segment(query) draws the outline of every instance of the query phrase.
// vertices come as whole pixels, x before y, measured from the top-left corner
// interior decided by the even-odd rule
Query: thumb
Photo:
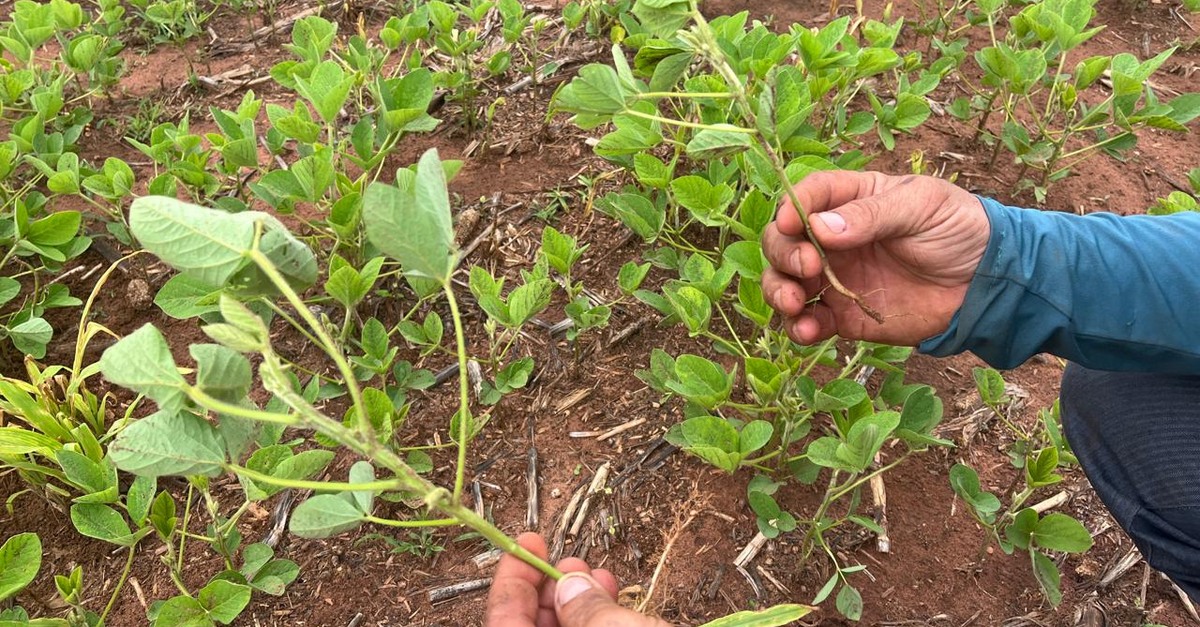
[[[810,227],[820,243],[827,248],[834,250],[852,249],[905,234],[910,230],[916,217],[912,212],[906,211],[903,205],[886,193],[850,202],[835,209],[811,214]]]
[[[591,577],[582,573],[575,572],[567,574],[557,582],[555,592],[555,608],[560,627],[603,627],[612,626],[635,627],[666,627],[666,623],[639,614],[633,611],[620,607],[604,588]]]

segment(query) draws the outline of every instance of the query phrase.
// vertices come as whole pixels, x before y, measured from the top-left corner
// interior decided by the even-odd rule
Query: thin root
[[[845,287],[841,282],[828,264],[824,262],[823,267],[823,272],[825,276],[834,290],[853,301],[862,311],[866,315],[877,323],[882,325],[885,321],[885,317],[871,306],[867,304],[861,296]]]

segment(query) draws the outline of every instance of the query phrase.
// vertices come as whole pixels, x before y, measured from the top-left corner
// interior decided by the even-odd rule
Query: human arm
[[[970,350],[997,367],[1013,367],[1038,352],[1051,352],[1093,368],[1177,372],[1200,372],[1200,330],[1188,325],[1187,308],[1200,299],[1200,215],[1124,218],[1103,213],[1086,217],[1006,207],[931,177],[892,177],[876,173],[830,172],[810,175],[796,187],[797,196],[810,215],[812,230],[827,252],[828,262],[849,288],[856,291],[885,316],[885,324],[875,324],[845,298],[825,288],[820,272],[820,260],[793,208],[786,204],[764,234],[764,252],[772,264],[762,277],[765,298],[784,315],[787,332],[798,342],[811,343],[832,335],[920,347],[921,351],[940,356]]]
[[[1102,212],[1085,216],[1006,207],[991,199],[982,199],[991,227],[990,240],[961,306],[945,332],[921,342],[918,350],[938,357],[969,350],[997,368],[1012,368],[1039,352],[1048,352],[1093,369],[1174,373],[1200,373],[1200,329],[1194,313],[1200,305],[1200,214],[1184,213],[1167,216],[1119,216]]]

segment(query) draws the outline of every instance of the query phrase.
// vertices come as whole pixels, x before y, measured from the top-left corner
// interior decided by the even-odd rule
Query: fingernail
[[[847,225],[845,219],[839,214],[835,212],[821,212],[815,214],[833,233],[841,233],[845,231]]]
[[[788,269],[797,275],[802,274],[803,269],[802,256],[799,247],[790,252],[789,259],[792,267]]]
[[[588,591],[592,588],[592,582],[585,576],[577,574],[568,574],[557,583],[555,596],[557,606],[564,606],[582,594]]]

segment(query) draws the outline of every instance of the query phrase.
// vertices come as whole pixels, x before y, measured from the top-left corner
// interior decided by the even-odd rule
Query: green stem
[[[453,526],[461,524],[457,519],[452,518],[421,520],[399,520],[380,518],[370,515],[364,517],[364,521],[386,526],[404,528],[414,528],[437,527]]]
[[[262,473],[240,466],[231,464],[227,466],[226,470],[260,483],[287,488],[326,491],[380,491],[400,489],[406,487],[404,482],[393,479],[387,479],[361,483],[335,482],[285,479]]]
[[[459,412],[458,449],[453,499],[455,503],[459,502],[465,485],[466,459],[469,433],[471,426],[468,418],[470,410],[469,405],[469,387],[465,338],[461,315],[453,291],[452,284],[448,281],[443,285],[454,326],[458,357],[459,373],[459,401],[460,405]]]
[[[799,374],[801,376],[805,376],[809,375],[819,362],[821,355],[827,352],[837,341],[837,336],[826,339],[821,345],[820,344],[813,358],[804,368]]]
[[[697,98],[726,99],[735,98],[734,94],[727,92],[643,92],[636,94],[636,98],[641,99],[686,98]]]
[[[627,109],[623,113],[631,116],[670,125],[700,130],[713,130],[713,125],[685,121],[662,117],[657,115],[646,113],[632,109]],[[757,134],[756,130],[728,125],[722,125],[720,128],[721,131],[733,132],[747,134]]]
[[[771,164],[793,207],[805,228],[807,238],[817,251],[821,260],[823,274],[832,288],[855,303],[864,314],[880,324],[884,323],[884,317],[867,303],[861,296],[844,286],[830,266],[824,249],[812,232],[808,215],[795,194],[783,160],[763,135],[756,130],[746,129],[749,133],[754,135],[758,146]],[[745,87],[737,73],[729,63],[723,51],[717,43],[707,21],[692,2],[692,19],[696,21],[699,47],[714,68],[725,80],[730,87],[743,117],[754,129],[758,128],[757,118],[747,96]]]
[[[189,483],[187,495],[186,495],[184,515],[181,530],[186,531],[190,521],[190,514],[194,487]],[[182,572],[187,534],[182,532],[180,539],[176,565],[174,570],[177,572]],[[184,591],[187,595],[186,587],[181,587]]]
[[[261,351],[263,358],[259,371],[263,387],[295,411],[299,422],[336,441],[356,453],[393,472],[395,481],[404,489],[420,495],[428,506],[472,528],[501,549],[516,556],[557,581],[562,575],[557,569],[519,545],[490,522],[462,504],[451,492],[435,485],[412,469],[394,452],[380,443],[373,435],[349,428],[318,411],[293,389],[278,355],[268,347]],[[265,255],[255,249],[248,254],[280,290],[298,309],[305,321],[328,342],[328,336]],[[456,302],[451,291],[446,290],[455,322],[460,358],[461,401],[466,405],[465,360],[465,339]],[[348,370],[348,365],[338,351],[331,351],[333,359]],[[464,471],[465,448],[460,448],[459,479]]]
[[[136,546],[132,546],[128,548],[128,556],[123,570],[114,590],[99,619],[99,625],[104,625],[106,619],[113,607],[121,591],[131,572],[135,553]]]
[[[258,249],[256,240],[254,248],[246,254],[266,275],[316,335],[325,351],[334,362],[346,385],[356,412],[356,426],[374,440],[374,430],[369,418],[355,374],[340,348],[294,290],[269,259]]]
[[[197,387],[185,386],[184,391],[188,398],[203,407],[216,413],[229,415],[264,422],[292,426],[299,423],[295,415],[275,413],[225,402],[210,396]]]

